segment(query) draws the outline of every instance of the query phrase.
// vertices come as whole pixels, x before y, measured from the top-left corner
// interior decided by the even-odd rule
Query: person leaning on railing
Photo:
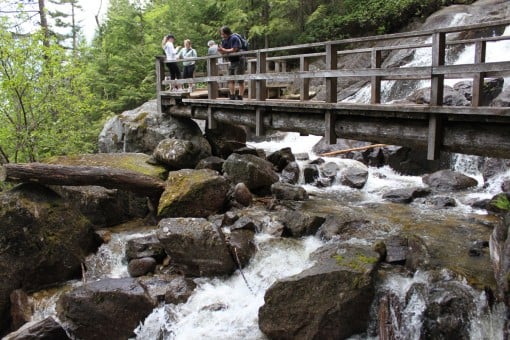
[[[242,44],[240,39],[235,35],[232,32],[228,26],[223,26],[220,30],[220,34],[222,38],[221,46],[218,46],[218,50],[220,54],[224,55],[225,54],[239,52],[241,49]],[[245,69],[244,60],[239,56],[228,56],[227,58],[230,62],[229,71],[229,75],[244,75]],[[236,95],[235,86],[235,81],[231,80],[228,85],[229,87],[229,98],[232,100],[242,100],[244,93],[244,80],[238,80],[239,91]]]

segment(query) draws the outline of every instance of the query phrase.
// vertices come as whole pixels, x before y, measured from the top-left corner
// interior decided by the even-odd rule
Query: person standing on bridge
[[[175,38],[172,34],[169,34],[164,37],[162,41],[162,47],[165,52],[166,56],[166,60],[165,64],[166,64],[169,70],[170,74],[170,80],[180,79],[181,75],[179,67],[177,63],[177,56],[179,52],[179,46],[176,47],[174,46]],[[175,86],[172,88],[176,90],[180,89],[180,86]]]
[[[220,34],[222,38],[221,46],[218,46],[218,52],[223,55],[225,54],[239,52],[241,49],[242,44],[240,39],[232,33],[231,29],[227,26],[223,26],[220,30]],[[243,75],[245,71],[245,64],[244,59],[240,56],[230,56],[226,58],[230,61],[229,71],[229,75]],[[239,91],[236,95],[235,86],[235,81],[231,80],[228,85],[230,94],[229,98],[232,100],[242,100],[244,93],[244,80],[238,80]]]
[[[197,58],[197,54],[196,50],[192,48],[190,39],[186,39],[184,42],[184,47],[179,51],[178,57],[184,59],[183,64],[183,79],[189,79],[194,77],[195,65],[195,60],[190,61],[185,59],[192,58]],[[188,88],[189,92],[192,92],[193,83],[189,83]]]

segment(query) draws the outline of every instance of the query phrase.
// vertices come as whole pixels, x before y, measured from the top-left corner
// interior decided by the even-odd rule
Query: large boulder
[[[223,165],[224,174],[235,184],[242,182],[253,192],[270,192],[271,185],[279,180],[279,176],[275,171],[272,163],[259,157],[249,154],[240,155],[235,153],[229,156]]]
[[[178,171],[170,172],[167,181],[165,190],[161,196],[158,207],[158,216],[163,218],[166,217],[206,217],[220,211],[224,206],[227,200],[227,195],[230,188],[230,184],[225,177],[219,175],[216,171],[207,169],[194,170],[188,169],[184,169]]]
[[[79,339],[97,340],[102,339],[123,340],[134,336],[134,330],[152,311],[156,306],[156,301],[149,295],[147,291],[136,279],[128,278],[120,279],[105,279],[88,283],[63,294],[57,302],[57,311],[59,319],[63,321],[69,331]]]
[[[372,276],[380,255],[369,249],[350,245],[344,248],[336,244],[330,244],[316,251],[311,257],[317,262],[314,266],[296,275],[275,282],[266,292],[264,299],[265,304],[259,309],[259,327],[270,339],[346,339],[353,335],[365,332],[368,326],[370,309],[375,290]]]
[[[424,175],[422,178],[423,183],[428,185],[433,189],[440,191],[457,191],[467,189],[474,186],[478,186],[478,181],[470,176],[465,175],[461,173],[450,170],[440,170],[430,174]]]
[[[6,192],[0,194],[0,249],[2,250],[0,258],[0,271],[4,279],[0,280],[0,333],[6,330],[10,321],[8,313],[10,307],[9,296],[12,291],[19,288],[29,291],[39,289],[48,285],[61,283],[81,276],[81,266],[86,256],[97,249],[99,242],[92,225],[85,217],[68,202],[64,200],[52,190],[37,184],[21,184]]]
[[[153,153],[155,159],[162,164],[164,164],[170,168],[176,170],[186,168],[192,169],[196,167],[201,159],[211,156],[211,148],[206,139],[200,136],[201,137],[195,137],[191,140],[185,140],[173,138],[166,138],[159,142]]]
[[[187,276],[218,276],[231,274],[236,268],[234,261],[222,231],[212,223],[203,218],[165,218],[160,221],[158,227],[157,236],[164,248],[166,253],[170,256],[173,266],[178,269]]]
[[[151,154],[161,140],[168,138],[175,138],[189,140],[193,137],[202,135],[202,131],[196,122],[189,118],[175,117],[158,112],[156,100],[151,100],[139,107],[114,116],[106,122],[99,136],[99,151],[103,153],[132,152],[137,152]]]

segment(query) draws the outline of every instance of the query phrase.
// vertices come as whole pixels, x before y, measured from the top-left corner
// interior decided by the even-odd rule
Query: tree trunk
[[[97,185],[112,189],[120,189],[148,196],[152,199],[159,198],[165,187],[164,181],[150,176],[130,171],[115,168],[94,166],[69,166],[38,163],[30,163],[18,164],[10,163],[3,165],[0,169],[0,181],[29,182],[52,185],[67,185],[74,186]]]

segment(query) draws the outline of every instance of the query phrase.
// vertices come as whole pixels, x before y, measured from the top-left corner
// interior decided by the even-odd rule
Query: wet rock
[[[281,175],[281,181],[285,183],[295,184],[298,183],[300,174],[300,170],[299,166],[297,162],[291,162],[282,170]]]
[[[237,183],[234,188],[233,195],[234,200],[242,205],[246,207],[251,205],[250,204],[252,203],[253,197],[252,193],[250,191],[247,186],[243,183]]]
[[[469,320],[469,311],[474,308],[473,303],[474,297],[465,286],[455,282],[439,282],[433,286],[428,293],[428,303],[424,312],[424,319],[422,325],[421,333],[425,338],[436,339],[471,339],[470,334],[470,325],[464,320]]]
[[[11,316],[12,320],[11,325],[11,329],[16,330],[26,323],[30,321],[32,317],[34,307],[30,298],[22,289],[17,289],[12,291],[10,295],[11,309]]]
[[[366,220],[362,215],[347,207],[343,207],[338,213],[326,216],[325,221],[319,229],[317,234],[321,239],[330,240],[333,238],[345,239],[349,239],[356,236],[358,232],[362,232],[370,226],[370,221]]]
[[[246,229],[238,229],[233,231],[228,235],[227,239],[230,249],[237,266],[241,268],[245,267],[249,262],[257,250],[253,239],[255,234],[254,231]]]
[[[415,198],[427,196],[430,192],[430,189],[426,188],[404,188],[392,190],[384,194],[383,195],[383,199],[396,203],[411,203]]]
[[[96,228],[101,228],[108,227],[123,223],[135,218],[145,218],[150,212],[147,199],[129,191],[114,189],[109,189],[99,186],[49,186],[57,193],[69,202],[93,223]]]
[[[166,253],[171,257],[172,265],[178,268],[188,276],[212,276],[227,275],[232,273],[236,267],[231,255],[223,233],[209,221],[203,218],[165,218],[160,221],[158,225],[157,237],[164,247]]]
[[[64,321],[68,330],[75,336],[82,339],[126,339],[134,336],[133,331],[152,311],[156,306],[155,301],[150,297],[142,286],[134,278],[124,278],[120,279],[105,279],[88,283],[63,294],[57,302],[57,311],[59,319]]]
[[[177,170],[186,168],[191,169],[195,168],[201,159],[211,156],[211,149],[206,139],[202,137],[194,137],[194,140],[184,140],[173,138],[167,138],[160,141],[153,152],[153,157],[160,163],[165,165],[170,169]]]
[[[191,295],[196,287],[196,285],[192,279],[179,275],[158,275],[150,277],[148,276],[138,278],[138,281],[155,301],[163,301],[168,304],[174,304],[185,303]]]
[[[230,186],[227,180],[214,171],[207,169],[196,170],[186,169],[170,172],[166,183],[166,187],[159,201],[158,210],[158,216],[162,218],[167,217],[206,217],[220,211],[225,205]]]
[[[279,180],[278,174],[274,171],[272,163],[258,157],[251,155],[243,155],[233,154],[227,158],[223,166],[223,169],[226,176],[235,184],[242,182],[254,193],[261,192],[269,192],[271,185]]]
[[[242,127],[224,123],[220,123],[216,129],[206,129],[205,137],[211,146],[212,154],[219,157],[226,159],[236,150],[241,148],[246,147],[246,141],[247,135],[246,130]]]
[[[129,239],[126,244],[126,249],[125,254],[128,261],[134,259],[138,259],[146,257],[151,257],[161,262],[166,255],[162,246],[155,234],[145,236]]]
[[[361,163],[357,161],[357,165],[348,167],[341,171],[340,180],[342,184],[352,188],[359,189],[363,188],[366,183],[368,179],[368,168]]]
[[[304,182],[306,184],[310,184],[315,182],[319,177],[319,168],[317,165],[313,164],[307,164],[303,166],[303,170]]]
[[[456,91],[450,86],[444,85],[443,105],[450,106],[469,106],[470,102],[460,93]],[[417,104],[430,104],[430,87],[426,87],[418,90],[409,95],[406,99],[413,102]]]
[[[272,153],[267,156],[267,160],[273,164],[276,168],[278,172],[281,172],[289,163],[294,162],[296,161],[295,156],[294,156],[290,147],[287,147],[276,151]]]
[[[0,193],[0,248],[2,252],[0,259],[0,266],[3,278],[9,278],[0,280],[0,334],[8,328],[10,303],[9,298],[12,291],[22,286],[26,291],[36,290],[48,285],[61,283],[81,276],[81,264],[87,255],[97,250],[100,242],[94,231],[92,224],[77,210],[53,191],[43,186],[35,184],[21,184],[8,191]]]
[[[442,166],[444,168],[449,167],[449,160],[445,159],[444,153],[441,154],[440,159],[432,161],[426,159],[426,150],[414,149],[406,147],[387,147],[385,150],[385,156],[387,164],[393,169],[399,173],[404,175],[419,176],[432,172],[440,170]]]
[[[373,271],[379,259],[378,254],[370,250],[356,246],[345,248],[333,244],[319,249],[314,253],[313,258],[316,262],[314,266],[296,275],[279,280],[268,289],[264,297],[265,304],[259,309],[259,326],[262,332],[270,338],[277,339],[345,339],[353,335],[365,332],[368,325],[371,303],[374,296],[374,284],[371,277]]]
[[[334,162],[326,162],[320,166],[320,174],[321,176],[329,178],[333,180],[335,179],[340,168],[338,164]]]
[[[154,273],[157,264],[155,259],[151,257],[145,257],[141,258],[133,259],[128,263],[128,272],[131,277],[137,277],[149,274],[150,273]]]
[[[430,198],[425,201],[425,203],[433,206],[437,208],[442,208],[453,207],[457,206],[457,204],[454,198],[445,196],[436,196]]]
[[[300,186],[294,185],[287,183],[278,182],[271,185],[271,192],[276,199],[285,200],[291,200],[302,201],[308,199],[308,194],[304,188]]]
[[[481,106],[487,106],[501,93],[503,86],[504,82],[504,78],[486,78],[483,85],[482,90],[482,97]],[[472,81],[465,80],[454,84],[453,89],[463,95],[468,101],[472,101]]]
[[[40,321],[27,323],[21,328],[14,332],[13,332],[2,338],[4,340],[17,340],[40,339],[46,339],[65,340],[70,339],[64,329],[53,317],[50,316]]]
[[[299,211],[283,211],[280,215],[282,221],[285,227],[284,231],[283,236],[292,237],[300,237],[310,235],[314,235],[325,221],[324,217],[316,215],[312,215],[308,213],[304,213]]]
[[[442,170],[426,175],[422,177],[422,181],[433,189],[441,191],[457,191],[469,188],[478,185],[478,181],[471,177],[465,175],[461,173],[450,170]]]
[[[196,166],[195,169],[209,169],[219,172],[217,173],[222,173],[222,169],[224,161],[225,160],[221,158],[216,156],[210,156],[200,160]]]

